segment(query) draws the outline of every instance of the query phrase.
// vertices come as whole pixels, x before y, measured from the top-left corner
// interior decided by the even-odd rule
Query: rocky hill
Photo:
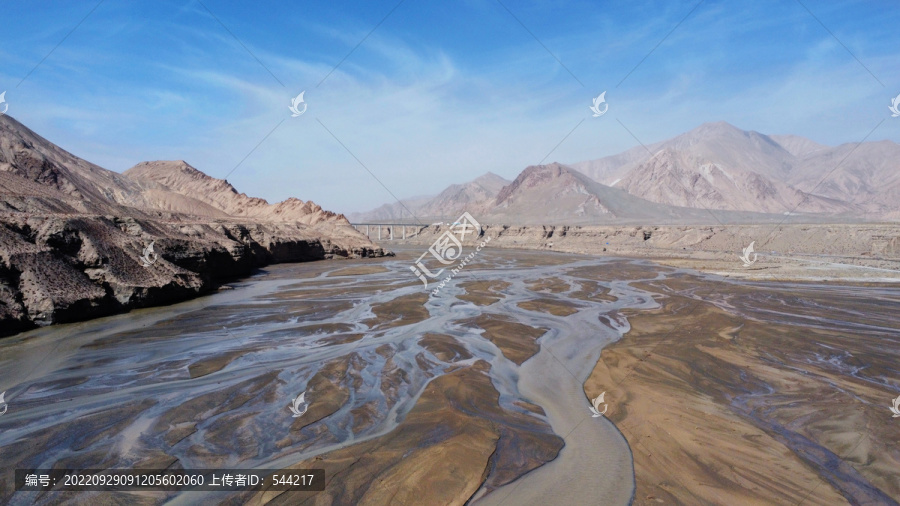
[[[768,213],[783,213],[787,211],[825,213],[846,213],[852,210],[853,206],[843,201],[806,193],[792,186],[757,172],[711,162],[706,157],[699,157],[689,152],[665,148],[657,153],[654,157],[633,167],[615,186],[653,202],[686,207],[741,211],[750,210]]]
[[[434,221],[445,221],[456,218],[464,211],[481,211],[488,207],[503,187],[511,182],[491,172],[489,172],[469,182],[451,185],[437,195],[402,200],[402,205],[395,203],[385,204],[369,212],[349,214],[353,222],[384,222],[389,221],[414,223],[418,220],[424,224]],[[410,217],[410,211],[415,215]]]
[[[719,223],[755,220],[770,221],[773,216],[751,213],[720,212],[712,213],[706,210],[655,203],[631,194],[621,189],[600,184],[570,167],[557,163],[528,167],[509,185],[502,189],[490,207],[479,209],[478,217],[486,223],[526,225],[531,224],[571,224],[650,223],[654,224],[671,223]]]
[[[813,192],[824,197],[848,203],[870,215],[892,220],[900,219],[900,145],[890,141],[851,143],[820,150],[810,150],[805,153],[798,164],[786,176],[787,183],[803,191]]]
[[[377,256],[389,254],[351,227],[344,216],[326,211],[314,203],[291,199],[275,204],[238,193],[229,183],[208,176],[184,162],[146,162],[121,175],[87,162],[49,142],[9,116],[0,116],[0,336],[40,325],[80,320],[148,306],[180,301],[213,290],[221,281],[251,273],[254,268],[272,263],[346,257]]]
[[[205,204],[190,210],[195,214],[217,216],[246,217],[268,221],[283,221],[312,225],[325,222],[334,223],[348,223],[344,216],[325,210],[313,202],[305,202],[294,197],[276,204],[270,204],[262,198],[249,197],[245,194],[239,192],[227,181],[211,177],[182,161],[155,161],[139,163],[122,174],[137,185],[145,196],[144,201],[155,209],[173,205],[169,200],[173,194]],[[158,197],[152,199],[148,198],[147,193]]]
[[[891,219],[900,213],[900,145],[889,141],[844,144],[836,147],[825,146],[799,136],[785,135],[768,135],[739,129],[725,122],[707,123],[669,140],[631,149],[620,154],[595,160],[575,163],[571,166],[599,182],[625,190],[632,194],[658,203],[699,208],[773,213],[794,212]]]

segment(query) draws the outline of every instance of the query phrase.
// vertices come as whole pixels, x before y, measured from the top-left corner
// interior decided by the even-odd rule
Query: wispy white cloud
[[[406,33],[378,29],[317,88],[316,84],[371,30],[371,20],[358,18],[337,29],[316,20],[299,20],[302,37],[289,43],[243,41],[253,57],[197,5],[182,2],[162,20],[148,21],[153,30],[166,25],[170,31],[153,36],[159,51],[98,53],[88,38],[59,48],[59,62],[51,62],[26,88],[8,96],[14,117],[78,155],[117,171],[147,159],[183,159],[220,178],[248,157],[228,179],[242,191],[277,201],[294,195],[342,212],[370,209],[392,198],[319,123],[326,125],[396,196],[430,194],[490,171],[512,178],[527,165],[537,163],[559,144],[547,161],[571,162],[611,155],[637,145],[615,119],[624,122],[645,144],[663,140],[710,121],[724,121],[766,133],[795,133],[829,144],[858,140],[886,110],[888,96],[900,93],[885,91],[816,23],[787,38],[802,40],[801,50],[781,48],[786,39],[769,35],[789,30],[808,13],[790,11],[782,18],[759,16],[760,9],[745,5],[705,4],[661,45],[619,89],[614,87],[694,5],[649,2],[641,18],[624,6],[600,13],[587,4],[582,20],[549,19],[553,11],[538,3],[524,5],[518,15],[586,86],[580,85],[503,10],[487,1],[469,0],[470,9],[495,18],[498,32],[516,40],[479,40],[478,51],[428,42],[427,32],[407,40]],[[884,82],[900,84],[895,49],[866,39],[854,25],[840,31]],[[611,111],[602,118],[590,118],[591,99],[606,89]],[[298,118],[289,118],[290,98],[306,89],[307,113]],[[900,126],[890,123],[879,130],[879,137],[900,140]],[[135,26],[124,22],[114,30],[138,38]],[[255,33],[249,27],[238,25],[234,33]],[[286,84],[278,84],[254,57]],[[260,145],[260,141],[282,120],[283,124]],[[402,15],[415,16],[414,5]],[[0,73],[0,83],[14,79]]]

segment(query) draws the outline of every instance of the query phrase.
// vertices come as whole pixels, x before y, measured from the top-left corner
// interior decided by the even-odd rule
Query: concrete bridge
[[[372,234],[378,233],[374,239],[381,240],[395,240],[395,229],[397,232],[397,239],[404,239],[417,236],[421,231],[430,225],[395,223],[351,223],[351,225],[359,231],[365,233],[368,238],[373,239]]]

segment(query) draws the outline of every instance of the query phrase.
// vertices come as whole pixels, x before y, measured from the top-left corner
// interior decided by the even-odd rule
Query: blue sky
[[[0,91],[7,90],[8,114],[74,154],[117,172],[144,160],[183,159],[214,177],[227,177],[239,190],[274,202],[294,196],[339,212],[363,211],[393,199],[348,150],[397,197],[428,194],[492,171],[512,180],[524,167],[545,160],[569,163],[617,153],[637,145],[622,123],[645,144],[666,139],[709,121],[727,121],[741,128],[773,134],[798,134],[829,145],[859,141],[884,119],[870,139],[900,141],[900,118],[891,118],[887,106],[900,92],[900,9],[894,1],[843,2],[814,0],[704,1],[685,19],[697,1],[615,3],[501,0],[351,2],[288,3],[209,0],[139,2],[106,0],[78,25],[98,2],[7,2],[0,42]],[[604,90],[611,110],[599,119],[590,116],[591,99]],[[307,113],[292,119],[288,110],[291,98],[305,90]]]

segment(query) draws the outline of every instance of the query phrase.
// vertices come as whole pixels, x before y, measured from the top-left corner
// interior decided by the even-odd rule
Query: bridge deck
[[[408,235],[415,238],[422,230],[432,225],[419,224],[389,223],[350,223],[357,231],[364,232],[369,238],[377,229],[377,239],[381,240],[385,239],[390,240],[394,240],[394,229],[399,227],[402,231],[398,239],[406,239],[408,236],[407,231],[412,232]],[[382,232],[386,228],[387,237],[382,238]]]

